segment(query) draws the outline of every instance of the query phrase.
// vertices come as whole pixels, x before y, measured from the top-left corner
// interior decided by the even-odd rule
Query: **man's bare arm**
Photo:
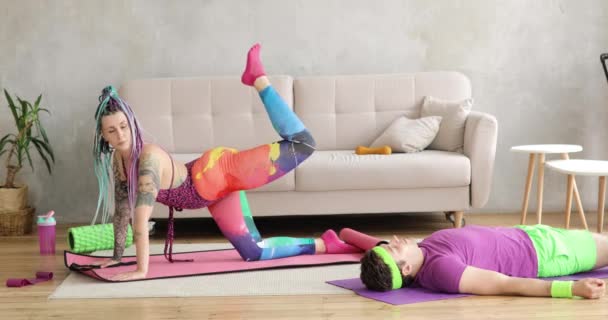
[[[551,291],[552,281],[530,278],[511,277],[497,272],[468,266],[465,270],[460,280],[459,289],[460,293],[470,293],[480,295],[514,295],[544,297],[551,297]],[[603,280],[590,278],[574,282],[572,289],[572,295],[592,299],[599,298],[605,294],[605,284]]]

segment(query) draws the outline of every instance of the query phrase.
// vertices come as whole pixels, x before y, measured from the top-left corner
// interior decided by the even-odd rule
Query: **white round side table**
[[[571,160],[557,160],[546,162],[547,167],[568,175],[567,191],[566,196],[565,227],[569,228],[570,218],[574,177],[577,175],[581,176],[599,176],[598,206],[597,217],[597,231],[601,234],[603,227],[605,198],[606,180],[606,176],[608,176],[608,161],[576,159]],[[586,229],[588,228],[584,215],[580,216]]]
[[[539,225],[542,221],[543,192],[544,174],[545,154],[560,154],[562,159],[569,160],[569,153],[579,152],[583,150],[582,146],[578,145],[562,144],[539,144],[535,145],[525,145],[515,146],[511,148],[511,152],[524,153],[529,153],[529,159],[528,168],[521,214],[521,224],[525,224],[529,199],[530,190],[534,171],[536,155],[538,155],[538,174],[537,197],[537,222]],[[573,181],[573,188],[576,201],[579,211],[584,217],[584,213],[579,193],[574,180]]]

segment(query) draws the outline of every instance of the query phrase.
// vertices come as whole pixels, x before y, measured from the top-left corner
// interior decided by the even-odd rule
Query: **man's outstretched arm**
[[[470,293],[480,295],[515,295],[545,297],[552,297],[551,290],[553,282],[544,280],[536,279],[512,277],[493,271],[467,266],[461,278],[459,285],[459,291],[462,293]],[[588,278],[577,281],[572,285],[572,295],[592,299],[597,299],[604,295],[606,286],[604,280]]]

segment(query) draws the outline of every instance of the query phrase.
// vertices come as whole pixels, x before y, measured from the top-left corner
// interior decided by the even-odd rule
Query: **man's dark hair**
[[[387,291],[392,290],[392,278],[391,271],[378,254],[369,249],[361,260],[361,270],[360,277],[362,281],[368,289],[378,291]],[[403,287],[409,287],[413,282],[414,278],[408,275],[402,278],[403,280]],[[403,263],[397,262],[398,267]]]

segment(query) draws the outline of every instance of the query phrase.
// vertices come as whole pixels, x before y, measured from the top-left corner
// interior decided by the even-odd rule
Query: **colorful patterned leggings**
[[[256,188],[276,180],[295,168],[310,156],[315,151],[315,142],[309,132],[286,103],[272,87],[268,86],[259,93],[273,126],[283,140],[242,151],[223,147],[218,147],[205,152],[202,157],[195,162],[192,168],[192,174],[194,185],[199,195],[205,199],[215,201],[209,207],[210,213],[225,237],[230,241],[244,260],[249,261],[273,259],[304,254],[315,254],[314,238],[301,238],[277,237],[262,239],[254,223],[244,190]]]

